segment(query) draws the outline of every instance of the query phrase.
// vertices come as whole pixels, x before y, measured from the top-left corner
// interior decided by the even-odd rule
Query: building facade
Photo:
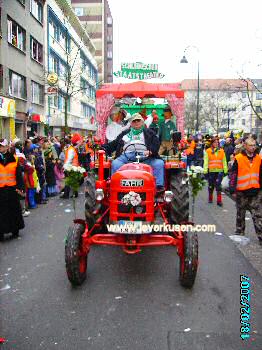
[[[105,83],[109,83],[113,82],[113,20],[108,2],[108,0],[71,0],[74,11],[89,34],[96,48],[95,57],[98,67],[99,76],[98,81],[99,85]]]
[[[250,82],[247,89],[246,83],[239,79],[200,79],[199,108],[199,120],[200,130],[198,131],[213,133],[223,133],[229,130],[236,132],[242,131],[246,134],[253,132],[253,117],[252,108],[248,98],[248,92],[252,101],[254,99],[254,86]],[[181,86],[185,92],[186,114],[186,123],[189,130],[194,131],[194,127],[196,119],[196,103],[198,87],[196,78],[195,80],[186,79],[182,81]]]
[[[0,107],[0,137],[5,137],[9,139],[16,137],[23,139],[30,134],[39,133],[43,133],[45,119],[44,112],[44,32],[43,24],[44,16],[44,1],[40,0],[2,0],[0,3]]]
[[[58,77],[58,82],[53,86],[46,85],[46,114],[50,131],[54,135],[61,135],[63,131],[79,132],[83,134],[96,130],[95,121],[95,94],[98,76],[97,65],[94,58],[95,48],[93,44],[78,18],[75,14],[69,2],[62,0],[48,0],[46,3],[46,12],[47,14],[45,23],[46,41],[46,53],[45,57],[46,65],[46,80],[48,80],[48,75],[53,74]]]

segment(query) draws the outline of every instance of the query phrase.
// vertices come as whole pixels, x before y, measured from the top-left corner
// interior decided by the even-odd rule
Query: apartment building
[[[69,2],[62,0],[48,0],[46,3],[46,10],[47,14],[45,23],[46,33],[46,53],[45,58],[47,75],[54,72],[58,79],[58,83],[50,91],[49,86],[46,86],[46,113],[50,132],[55,135],[61,135],[65,127],[72,132],[76,131],[86,135],[88,132],[96,130],[95,119],[95,93],[98,77],[97,64],[94,58],[95,48],[87,33],[82,26],[78,18],[75,14]]]
[[[200,79],[199,104],[199,120],[200,130],[203,132],[218,133],[216,132],[223,133],[230,129],[236,132],[242,130],[246,133],[249,133],[253,131],[253,117],[252,108],[248,98],[248,90],[250,97],[253,101],[254,89],[253,84],[249,83],[247,92],[246,83],[239,79]],[[194,128],[196,115],[196,103],[198,88],[197,80],[186,79],[182,81],[181,86],[185,93],[186,115],[186,123],[189,129],[193,130]]]
[[[2,0],[0,3],[0,137],[4,137],[11,139],[16,136],[23,139],[28,135],[36,133],[43,134],[45,120],[44,109],[44,30],[43,26],[44,14],[44,0]]]
[[[95,57],[98,67],[99,76],[98,79],[98,84],[113,82],[113,20],[108,2],[107,0],[71,0],[74,11],[89,34],[96,48]]]

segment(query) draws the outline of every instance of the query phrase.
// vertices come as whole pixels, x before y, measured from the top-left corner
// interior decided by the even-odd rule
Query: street
[[[92,247],[88,259],[88,278],[81,287],[72,288],[66,276],[64,258],[64,238],[74,216],[73,211],[72,200],[50,199],[48,204],[31,211],[31,215],[25,219],[26,227],[21,233],[21,239],[0,242],[0,295],[1,311],[0,336],[7,340],[0,348],[5,350],[76,349],[100,350],[105,349],[142,350],[217,350],[262,349],[262,279],[261,275],[262,248],[258,245],[251,218],[247,215],[247,231],[251,241],[249,245],[240,247],[228,237],[234,234],[235,224],[235,203],[227,196],[223,195],[224,207],[220,208],[214,204],[207,206],[206,201],[206,187],[196,200],[195,211],[195,222],[203,224],[216,224],[219,235],[212,233],[199,233],[199,269],[195,284],[192,290],[183,289],[179,283],[179,261],[175,248],[146,248],[142,253],[132,256],[125,255],[120,248],[102,247]],[[251,338],[247,340],[240,339],[240,273],[249,276],[251,280]],[[84,196],[82,192],[77,202],[77,215],[83,217],[83,206]]]

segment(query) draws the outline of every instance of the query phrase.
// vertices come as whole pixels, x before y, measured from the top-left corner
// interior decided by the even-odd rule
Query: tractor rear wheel
[[[190,232],[183,232],[183,246],[184,246],[183,250],[183,254],[180,258],[180,283],[183,287],[187,288],[191,288],[193,287],[197,272],[198,264],[198,237],[196,233]]]
[[[72,285],[78,286],[82,284],[86,278],[87,262],[87,254],[83,252],[82,247],[82,236],[85,230],[85,226],[82,224],[75,224],[74,227],[69,228],[65,246],[65,256],[66,270],[68,278]]]
[[[171,174],[170,179],[170,190],[173,192],[174,196],[170,206],[170,211],[169,218],[171,223],[178,224],[189,221],[189,187],[188,182],[182,183],[185,179],[183,170],[175,173]]]
[[[85,180],[85,214],[86,220],[88,224],[88,228],[91,229],[95,222],[95,219],[93,213],[96,204],[95,191],[95,176],[93,173],[89,173],[87,178]]]

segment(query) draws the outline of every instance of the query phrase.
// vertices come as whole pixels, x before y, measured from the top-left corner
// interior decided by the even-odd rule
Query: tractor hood
[[[154,193],[155,185],[155,179],[152,172],[151,167],[145,164],[136,164],[135,166],[128,164],[124,166],[111,177],[111,182],[110,187],[116,191],[123,190],[134,190],[132,191],[138,190],[142,191],[147,190],[152,190]],[[149,168],[145,168],[146,165]],[[145,171],[149,169],[151,171]]]

